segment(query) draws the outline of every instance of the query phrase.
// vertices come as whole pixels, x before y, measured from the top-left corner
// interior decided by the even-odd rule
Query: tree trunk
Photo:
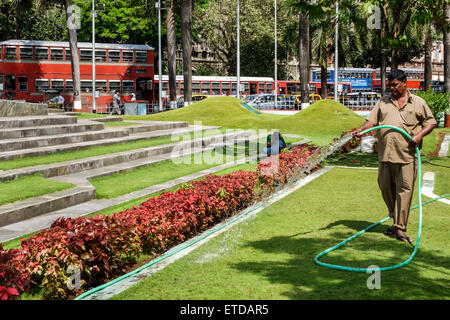
[[[387,22],[384,13],[386,10],[384,9],[381,15],[380,39],[381,44],[380,61],[380,68],[381,90],[381,96],[384,96],[386,93],[386,49],[384,43],[384,39],[387,27]]]
[[[309,85],[310,63],[310,36],[309,34],[310,30],[309,21],[305,14],[301,13],[299,16],[299,25],[300,45],[299,43],[300,51],[299,55],[300,57],[300,74],[301,96],[301,110],[309,106]]]
[[[65,0],[65,5],[68,31],[69,35],[69,39],[71,54],[72,77],[73,81],[73,105],[74,111],[82,112],[81,95],[80,68],[78,51],[77,40],[77,24],[75,20],[76,18],[74,14],[74,8],[72,0]]]
[[[320,66],[321,70],[321,97],[322,99],[326,99],[328,94],[327,86],[328,78],[327,73],[328,73],[327,69],[327,65],[322,65]]]
[[[185,105],[190,103],[192,99],[192,0],[181,0],[181,19],[182,39],[183,61],[183,68],[184,90],[184,99]]]
[[[450,23],[450,3],[446,2],[444,5],[445,24],[443,29],[444,49],[444,91],[446,92],[450,92],[450,33],[449,35],[450,29],[449,27]]]
[[[177,89],[176,84],[176,34],[175,30],[174,7],[172,0],[170,7],[167,8],[166,20],[167,34],[167,39],[168,61],[168,71],[169,87],[171,106],[172,109],[176,108]]]
[[[425,27],[425,58],[424,79],[424,87],[426,91],[431,90],[432,70],[432,40],[431,33],[432,29],[431,27],[431,23]]]

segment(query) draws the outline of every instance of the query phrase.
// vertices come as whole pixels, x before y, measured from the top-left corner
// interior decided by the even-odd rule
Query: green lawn
[[[450,276],[447,269],[450,262],[447,230],[450,226],[448,218],[448,206],[437,201],[424,207],[424,229],[418,254],[410,264],[400,269],[381,273],[381,290],[369,290],[366,285],[369,274],[333,270],[316,265],[313,260],[317,254],[387,216],[387,212],[376,182],[377,171],[335,168],[262,211],[254,218],[245,221],[213,239],[191,253],[118,295],[113,299],[224,299],[228,300],[294,299],[449,299]],[[325,262],[349,266],[366,268],[371,265],[386,266],[394,265],[408,259],[412,249],[409,245],[383,235],[382,231],[389,225],[388,221],[321,259]],[[416,240],[418,210],[411,213],[408,235]]]
[[[39,174],[34,174],[36,175],[22,177],[11,181],[0,182],[0,205],[22,200],[47,194],[55,192],[74,187],[73,184],[62,182],[58,182],[45,178]]]
[[[231,97],[210,97],[186,107],[161,113],[144,116],[124,116],[124,120],[184,121],[187,121],[192,124],[197,121],[201,121],[203,125],[219,125],[228,128],[279,130],[283,133],[290,133],[297,134],[310,139],[316,144],[321,145],[325,145],[329,143],[342,132],[358,127],[364,123],[364,118],[349,110],[341,104],[331,100],[321,100],[302,111],[294,115],[288,116],[269,114],[263,114],[257,115],[241,107],[238,99]]]

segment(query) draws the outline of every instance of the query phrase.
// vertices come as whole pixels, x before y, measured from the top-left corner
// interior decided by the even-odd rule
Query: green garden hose
[[[416,145],[415,149],[418,161],[418,194],[419,204],[410,209],[414,209],[419,208],[419,223],[417,239],[412,253],[408,259],[401,263],[393,266],[384,267],[377,269],[380,271],[386,271],[400,268],[410,263],[416,254],[418,249],[422,230],[422,206],[445,197],[449,196],[449,193],[438,198],[433,199],[422,204],[421,191],[421,162],[420,153],[418,148]],[[359,268],[336,265],[324,263],[318,259],[330,252],[335,250],[378,225],[383,223],[391,217],[388,216],[380,221],[371,225],[336,245],[318,254],[314,259],[315,263],[321,266],[339,270],[362,272],[374,271],[372,268]],[[371,128],[364,131],[360,132],[361,135],[377,129],[388,128],[396,130],[400,132],[410,140],[413,138],[408,133],[401,129],[394,126],[383,125]]]

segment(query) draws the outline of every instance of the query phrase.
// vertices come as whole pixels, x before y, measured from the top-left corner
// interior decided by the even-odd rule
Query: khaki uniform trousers
[[[389,212],[389,216],[393,218],[393,226],[394,226],[405,232],[407,231],[407,224],[409,216],[410,207],[414,190],[414,185],[417,174],[417,159],[412,162],[405,164],[401,163],[379,162],[378,179],[378,183],[384,200]]]

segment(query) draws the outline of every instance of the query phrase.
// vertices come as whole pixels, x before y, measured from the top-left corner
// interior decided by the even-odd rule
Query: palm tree
[[[309,93],[310,55],[310,27],[309,20],[305,13],[299,13],[299,24],[300,46],[300,50],[299,54],[300,60],[300,73],[301,95],[301,101],[302,109],[307,106],[309,106]]]
[[[75,21],[76,18],[72,0],[64,0],[65,9],[66,9],[67,24],[69,37],[69,41],[71,56],[72,75],[73,81],[73,106],[75,111],[81,111],[81,94],[80,67],[79,60],[77,40],[77,27]]]
[[[183,67],[184,89],[184,98],[185,104],[190,104],[192,97],[192,0],[181,0],[180,4],[181,10],[181,19],[182,39],[183,61]]]
[[[170,5],[167,9],[166,17],[167,37],[168,63],[169,90],[170,91],[171,109],[175,108],[176,104],[177,93],[176,82],[176,32],[175,27],[174,4],[171,0]]]
[[[81,111],[81,97],[80,93],[81,91],[80,72],[77,39],[77,19],[80,19],[76,15],[75,9],[72,0],[39,0],[35,2],[37,10],[44,10],[52,5],[59,5],[63,4],[65,8],[67,21],[67,25],[69,37],[69,41],[71,56],[71,60],[73,84],[73,103],[75,111]],[[15,6],[24,10],[31,10],[33,0],[14,0]]]
[[[450,33],[449,35],[450,30],[449,25],[450,27],[450,3],[446,1],[444,5],[444,20],[445,22],[442,27],[444,43],[444,88],[445,92],[450,92]]]

